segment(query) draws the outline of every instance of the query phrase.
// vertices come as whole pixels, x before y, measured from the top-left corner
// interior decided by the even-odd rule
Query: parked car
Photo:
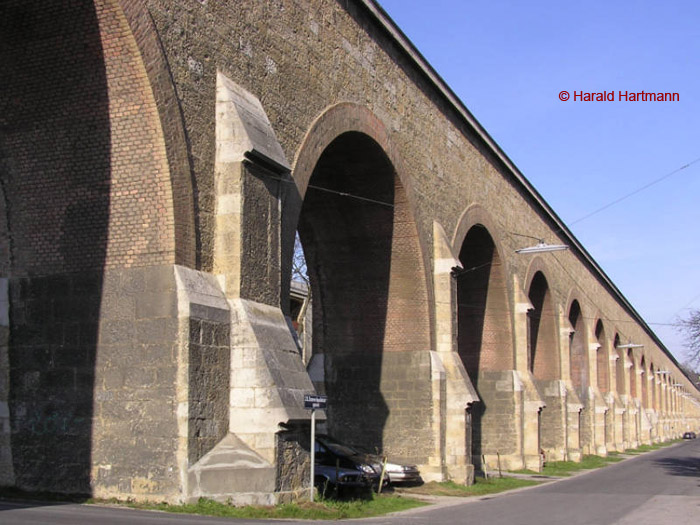
[[[689,431],[690,432],[685,432],[683,435],[683,439],[696,439],[696,437],[697,437],[695,432]]]
[[[349,446],[340,443],[325,435],[316,435],[315,452],[315,464],[318,466],[355,470],[359,471],[370,481],[371,485],[377,487],[379,483],[381,469],[381,465],[374,462],[364,454]]]
[[[321,434],[316,436],[316,463],[333,466],[337,464],[341,467],[354,468],[363,472],[371,478],[374,486],[378,486],[382,468],[382,459],[379,455],[370,454],[355,447],[342,443],[328,435]],[[422,482],[419,470],[415,465],[403,465],[387,462],[385,469],[384,485],[391,483],[417,483]]]
[[[372,480],[362,472],[356,469],[352,469],[316,464],[314,470],[314,484],[320,496],[326,497],[334,492],[340,496],[349,491],[357,491],[359,492],[371,490],[372,484]]]
[[[389,477],[389,481],[392,485],[407,484],[419,484],[423,481],[420,475],[419,469],[414,465],[403,465],[387,462],[385,471],[387,476]]]

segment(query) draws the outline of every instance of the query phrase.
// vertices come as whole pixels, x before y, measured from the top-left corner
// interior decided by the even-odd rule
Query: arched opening
[[[514,408],[506,404],[511,401],[503,392],[498,396],[497,382],[503,381],[500,372],[513,369],[512,335],[505,275],[500,257],[493,240],[486,227],[478,223],[469,230],[462,244],[459,257],[463,270],[457,277],[458,352],[472,383],[478,391],[481,402],[472,409],[473,446],[472,451],[475,465],[480,465],[481,454],[496,454],[500,443],[503,449],[502,431],[511,423],[503,418],[503,414],[512,414]]]
[[[569,348],[571,375],[572,382],[582,400],[585,399],[585,394],[588,387],[588,363],[585,348],[584,326],[582,318],[580,304],[575,299],[571,305],[568,316],[569,322],[573,330],[570,335],[569,340]]]
[[[629,395],[633,398],[638,398],[636,375],[636,366],[634,356],[632,350],[630,349],[627,354],[627,357],[631,365],[629,369],[630,390]]]
[[[304,252],[311,292],[313,317],[312,351],[315,358],[322,356],[323,384],[318,386],[328,395],[328,432],[349,443],[371,450],[383,450],[398,458],[426,463],[431,433],[430,332],[427,286],[417,233],[403,188],[392,164],[378,143],[363,133],[347,132],[340,135],[325,148],[312,171],[299,216],[298,232]]]
[[[642,408],[649,408],[648,383],[648,376],[646,366],[645,358],[642,356],[641,363],[640,375],[641,381],[641,396]]]
[[[608,393],[610,388],[609,381],[608,363],[609,363],[608,351],[605,334],[604,326],[601,320],[598,320],[595,331],[595,335],[598,345],[596,353],[597,382],[599,390],[604,393]]]
[[[638,368],[634,356],[633,352],[630,348],[628,351],[628,358],[631,365],[629,370],[630,392],[630,396],[632,400],[639,399],[639,391],[637,387],[637,372]],[[638,440],[640,436],[640,421],[641,415],[639,410],[637,410],[634,416],[634,427],[630,429],[633,433],[634,442]]]
[[[656,375],[657,377],[657,371],[653,363],[650,367],[650,375],[651,397],[650,401],[651,405],[650,408],[658,411],[657,393],[658,387],[657,380]]]
[[[613,345],[617,354],[616,367],[616,389],[618,394],[622,395],[626,394],[625,381],[625,364],[626,358],[623,350],[619,349],[620,341],[619,334],[615,334],[614,341]]]
[[[602,419],[603,427],[602,437],[606,446],[614,446],[615,436],[615,407],[610,405],[610,398],[608,394],[610,390],[609,367],[610,362],[608,345],[604,327],[602,320],[598,319],[596,323],[594,334],[597,342],[596,355],[596,379],[598,389],[603,395],[607,409],[606,409]]]
[[[615,372],[615,388],[618,395],[622,396],[627,396],[626,377],[626,356],[624,350],[620,348],[620,336],[616,332],[613,341],[613,346],[616,357]],[[629,413],[625,410],[616,421],[616,429],[619,429],[621,438],[623,443],[623,447],[630,443],[631,435],[630,437]],[[623,407],[625,407],[623,397]]]
[[[584,324],[582,318],[581,310],[579,302],[574,300],[569,308],[568,320],[572,329],[569,338],[569,350],[570,374],[573,386],[584,406],[578,413],[577,424],[578,422],[578,442],[580,447],[588,446],[591,440],[590,427],[586,424],[589,414],[587,409],[588,399],[587,393],[589,380],[588,367],[584,331]]]
[[[560,379],[560,367],[558,353],[557,334],[553,301],[547,281],[542,272],[537,272],[531,282],[528,297],[533,309],[528,311],[528,364],[537,386],[546,403],[546,407],[540,410],[538,418],[538,450],[544,450],[549,457],[555,457],[565,441],[561,416],[562,411],[566,409],[558,393],[559,388],[551,388],[553,381]],[[557,395],[549,395],[555,391]]]
[[[458,298],[458,351],[473,384],[478,388],[479,371],[511,370],[513,366],[512,345],[512,333],[510,327],[505,278],[500,258],[493,241],[486,228],[479,224],[471,228],[464,241],[459,255],[464,271],[458,278],[457,294]]]
[[[529,290],[528,297],[533,308],[528,313],[528,361],[530,369],[536,380],[554,380],[559,378],[559,361],[557,352],[555,312],[548,284],[546,279],[542,272],[537,272],[533,278]]]

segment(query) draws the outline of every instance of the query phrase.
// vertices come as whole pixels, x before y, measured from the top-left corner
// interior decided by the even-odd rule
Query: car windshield
[[[319,439],[321,443],[334,453],[338,455],[347,456],[361,455],[363,453],[358,450],[348,445],[342,444],[335,441],[326,437]]]

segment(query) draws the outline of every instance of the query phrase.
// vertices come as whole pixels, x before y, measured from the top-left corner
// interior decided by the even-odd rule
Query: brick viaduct
[[[547,204],[373,0],[62,0],[6,0],[0,7],[0,445],[0,484],[24,489],[175,501],[205,496],[243,502],[274,502],[291,496],[304,486],[309,463],[302,435],[309,416],[301,404],[304,392],[328,394],[327,431],[355,444],[383,450],[396,460],[418,464],[426,479],[468,481],[475,470],[501,461],[502,468],[540,468],[540,450],[550,459],[575,459],[675,437],[699,425],[698,392],[659,340]],[[289,322],[290,267],[296,230],[304,246],[313,296],[313,356],[305,368]],[[518,233],[570,246],[568,252],[515,254],[531,241]]]

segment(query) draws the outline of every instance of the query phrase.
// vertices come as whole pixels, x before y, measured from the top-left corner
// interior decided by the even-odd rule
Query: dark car
[[[319,495],[326,497],[333,493],[341,496],[348,492],[353,491],[361,492],[371,490],[372,484],[372,480],[361,471],[354,469],[341,468],[339,467],[316,464],[314,468],[314,484],[318,491]]]
[[[382,469],[382,458],[377,455],[373,455],[346,444],[340,442],[330,436],[321,434],[316,436],[316,464],[337,465],[343,467],[354,468],[363,472],[371,478],[374,486],[378,487]],[[422,482],[418,468],[413,465],[402,465],[386,462],[383,484],[396,483],[411,483]]]
[[[370,460],[366,455],[347,445],[342,444],[325,435],[316,435],[315,454],[315,461],[316,465],[338,468],[357,470],[364,474],[373,486],[378,486],[381,470],[381,465]]]
[[[691,432],[685,432],[683,435],[683,439],[696,439],[696,437],[697,437],[695,432],[689,431]]]

